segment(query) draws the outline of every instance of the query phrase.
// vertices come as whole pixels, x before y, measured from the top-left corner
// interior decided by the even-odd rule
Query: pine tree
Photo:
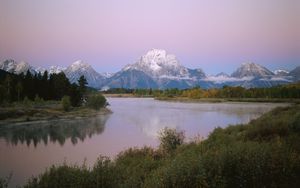
[[[78,81],[79,87],[79,89],[81,94],[84,95],[86,91],[86,86],[88,83],[85,77],[83,75],[81,76],[80,77]]]

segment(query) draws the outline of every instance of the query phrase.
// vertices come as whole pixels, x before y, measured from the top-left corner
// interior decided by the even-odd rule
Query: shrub
[[[32,178],[28,181],[27,185],[23,186],[26,188],[43,187],[88,187],[89,173],[88,169],[84,166],[80,167],[75,165],[76,166],[69,166],[65,164],[61,166],[54,166],[54,165],[48,169],[42,174],[38,177]]]
[[[34,102],[36,104],[43,104],[44,102],[43,98],[40,98],[39,95],[35,95]]]
[[[183,131],[178,131],[175,129],[167,128],[167,127],[163,129],[162,130],[159,134],[160,146],[159,146],[161,150],[165,153],[170,153],[174,151],[177,147],[183,143],[185,137]]]
[[[95,94],[90,96],[87,98],[87,106],[96,110],[100,110],[98,109],[105,107],[107,103],[106,99],[103,95],[99,94]]]
[[[12,175],[11,173],[10,175],[4,178],[1,178],[0,176],[0,187],[3,188],[7,188],[11,179]]]
[[[27,107],[31,106],[32,105],[32,101],[26,96],[23,101],[23,105]]]
[[[107,188],[112,187],[117,187],[116,179],[116,175],[114,171],[115,170],[114,165],[114,164],[108,157],[100,156],[97,160],[91,172],[90,173],[89,186],[92,187],[103,187]]]
[[[120,153],[117,157],[115,163],[115,173],[117,177],[115,177],[118,181],[119,187],[143,187],[143,185],[145,181],[149,176],[152,171],[156,169],[160,166],[160,157],[158,153],[154,150],[153,149],[148,147],[145,147],[140,149],[136,148],[131,148],[125,151]]]
[[[70,97],[68,96],[64,96],[61,101],[62,106],[64,110],[65,111],[69,111],[71,106],[71,104]]]

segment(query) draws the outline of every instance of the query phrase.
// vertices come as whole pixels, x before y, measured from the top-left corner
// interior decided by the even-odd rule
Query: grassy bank
[[[64,119],[78,118],[95,116],[99,114],[104,114],[111,113],[110,109],[105,108],[99,109],[101,110],[96,110],[91,108],[83,107],[72,107],[67,111],[64,110],[62,106],[60,101],[46,101],[41,103],[35,103],[33,102],[25,104],[23,103],[14,103],[6,106],[0,107],[0,125],[10,124],[11,123],[26,122],[43,120]]]
[[[170,130],[161,135],[160,139],[161,143],[158,149],[146,147],[140,149],[134,148],[122,152],[113,160],[106,157],[100,157],[93,167],[64,165],[60,166],[53,166],[37,177],[31,179],[24,187],[300,187],[300,105],[294,105],[286,107],[281,107],[277,108],[255,120],[247,124],[241,125],[230,126],[226,128],[216,128],[205,141],[200,141],[196,140],[188,143],[183,143],[183,134],[174,130]]]
[[[289,98],[291,99],[283,98],[204,98],[194,99],[186,97],[157,97],[154,99],[164,101],[184,102],[200,102],[198,103],[205,102],[217,103],[220,102],[260,102],[279,103],[295,103],[300,104],[300,99],[298,98]]]

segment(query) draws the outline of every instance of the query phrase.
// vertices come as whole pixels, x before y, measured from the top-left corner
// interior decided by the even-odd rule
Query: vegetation
[[[166,127],[159,133],[160,147],[159,147],[163,153],[168,154],[169,154],[176,150],[176,149],[179,145],[183,144],[184,138],[184,132],[181,131],[179,132],[174,129],[171,129]]]
[[[103,95],[99,94],[93,94],[89,96],[88,95],[87,102],[87,106],[93,109],[98,110],[101,108],[106,107],[107,103],[106,99]]]
[[[11,179],[12,175],[11,173],[10,175],[5,178],[0,178],[0,188],[7,188]]]
[[[69,111],[71,106],[71,101],[69,96],[64,96],[61,101],[63,109],[65,110],[63,111]]]
[[[280,107],[245,125],[230,126],[226,128],[216,128],[209,136],[206,140],[183,143],[183,133],[177,131],[172,129],[165,129],[161,132],[160,137],[161,144],[159,149],[154,149],[146,147],[140,149],[132,148],[120,153],[113,161],[106,157],[100,157],[92,169],[85,166],[71,166],[65,164],[61,166],[53,166],[40,175],[29,180],[25,187],[138,187],[300,187],[300,104],[287,107]],[[173,152],[164,152],[164,148],[168,151]]]
[[[163,90],[155,89],[133,89],[117,88],[113,88],[102,92],[105,94],[125,94],[137,97],[154,97],[158,99],[188,99],[195,100],[204,99],[205,101],[220,102],[224,100],[232,100],[247,101],[251,102],[260,101],[264,102],[267,101],[278,102],[285,101],[289,102],[289,99],[300,99],[300,82],[295,83],[284,85],[280,85],[268,88],[251,88],[247,89],[239,86],[235,87],[229,86],[224,86],[223,88],[219,88],[203,89],[199,87],[181,90],[176,88],[167,89]]]
[[[25,75],[23,74],[17,75],[9,73],[4,71],[0,71],[0,104],[4,105],[9,104],[15,102],[28,101],[28,100],[40,102],[46,100],[61,100],[64,95],[70,96],[70,99],[72,106],[80,106],[82,102],[83,96],[86,90],[87,83],[83,75],[78,81],[79,86],[75,83],[71,84],[65,74],[62,71],[61,73],[48,75],[48,73],[46,70],[42,75],[41,73],[35,74],[31,74],[29,70]]]
[[[94,109],[98,110],[101,108],[106,106],[106,99],[98,92],[87,87],[87,82],[84,76],[81,76],[78,81],[78,85],[75,83],[71,84],[63,72],[49,75],[46,70],[43,75],[41,73],[33,75],[28,70],[26,74],[16,75],[0,70],[0,125],[18,122],[23,122],[39,120],[47,120],[61,118],[70,118],[74,116],[79,117],[91,116],[95,115]],[[87,98],[90,93],[94,93],[90,100],[91,104],[86,106]],[[93,109],[89,110],[85,107],[90,107]],[[102,110],[102,112],[110,112],[107,110]]]

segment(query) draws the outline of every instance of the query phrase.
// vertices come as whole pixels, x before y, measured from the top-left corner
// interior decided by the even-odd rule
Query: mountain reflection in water
[[[95,117],[91,118],[87,118],[68,120],[62,120],[44,121],[25,123],[11,125],[1,126],[0,129],[0,138],[5,138],[6,142],[15,145],[22,144],[26,143],[29,147],[32,143],[35,147],[39,144],[43,143],[47,146],[48,142],[54,143],[58,142],[62,147],[66,140],[70,139],[73,145],[75,145],[80,141],[84,141],[86,137],[90,138],[94,135],[100,134],[104,131],[106,122],[110,115],[103,115]]]

